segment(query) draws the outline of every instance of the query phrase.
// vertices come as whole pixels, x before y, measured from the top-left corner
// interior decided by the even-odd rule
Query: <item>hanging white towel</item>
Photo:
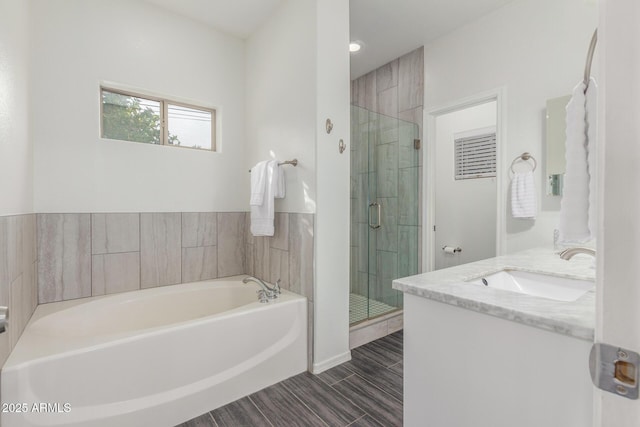
[[[597,135],[597,93],[598,89],[596,80],[591,77],[586,96],[586,113],[588,164],[589,178],[589,197],[588,224],[591,240],[597,237],[597,208],[598,204],[597,197],[597,178],[598,174],[596,153],[597,153],[596,145]]]
[[[559,240],[564,243],[582,243],[590,239],[591,234],[589,228],[589,184],[588,146],[586,120],[586,98],[584,92],[585,86],[584,82],[580,82],[573,90],[572,98],[566,108],[566,138],[565,149],[566,165],[559,225]]]
[[[265,194],[267,177],[267,165],[270,161],[261,161],[254,166],[251,170],[251,191],[250,206],[261,206],[263,203]]]
[[[251,231],[254,236],[274,236],[274,213],[275,197],[283,198],[285,193],[284,184],[284,180],[280,177],[281,171],[278,165],[278,160],[271,160],[266,162],[264,169],[264,185],[261,204],[253,204],[260,199],[258,192],[261,179],[256,177],[256,188],[255,197],[253,186],[254,179],[252,175],[252,193],[250,205],[251,211]],[[260,164],[259,162],[252,170],[252,174]]]
[[[537,212],[537,198],[534,181],[534,175],[532,171],[522,173],[518,172],[515,173],[511,183],[511,205],[512,215],[514,218],[535,219]]]

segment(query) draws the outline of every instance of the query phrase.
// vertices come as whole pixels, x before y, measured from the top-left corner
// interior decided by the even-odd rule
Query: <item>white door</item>
[[[497,102],[492,101],[437,116],[435,123],[434,172],[435,192],[434,196],[435,206],[433,253],[435,270],[496,256],[496,215],[497,193],[495,176],[461,179],[456,177],[456,167],[455,140],[473,141],[474,137],[496,132]],[[471,163],[484,162],[489,150],[482,149],[481,160],[472,160]],[[446,247],[462,250],[452,253],[442,249]],[[478,144],[471,142],[470,150],[477,150]]]
[[[600,175],[600,225],[598,239],[596,342],[602,342],[640,352],[640,2],[636,0],[607,0],[600,2],[599,37],[597,52],[600,69],[598,152],[601,166],[605,170]],[[596,389],[595,427],[640,427],[640,400],[632,400]]]

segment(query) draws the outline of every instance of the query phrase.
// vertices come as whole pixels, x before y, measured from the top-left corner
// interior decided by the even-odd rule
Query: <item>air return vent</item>
[[[492,177],[496,177],[496,131],[488,133],[484,132],[469,136],[460,137],[455,139],[455,180]]]

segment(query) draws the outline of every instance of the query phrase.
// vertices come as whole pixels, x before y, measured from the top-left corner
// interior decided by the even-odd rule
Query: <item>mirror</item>
[[[563,178],[565,171],[566,107],[572,95],[564,96],[547,100],[546,105],[546,151],[547,195],[558,196],[562,196]]]

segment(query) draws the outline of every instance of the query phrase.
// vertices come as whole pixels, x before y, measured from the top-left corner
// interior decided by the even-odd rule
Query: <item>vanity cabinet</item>
[[[594,335],[595,313],[595,289],[587,287],[594,279],[593,258],[582,255],[574,257],[570,262],[561,259],[553,250],[534,249],[410,277],[394,280],[393,287],[404,292],[404,425],[410,427],[586,427],[592,426],[594,390],[589,373],[588,359]],[[504,271],[517,278],[514,270],[538,277],[540,290],[546,285],[561,286],[564,279],[578,279],[583,287],[581,292],[569,298],[551,293],[542,298],[538,292],[520,293],[491,286],[496,274]]]
[[[593,392],[588,367],[588,358],[591,342],[412,295],[405,295],[404,329],[404,425],[410,427],[587,427],[592,425]]]

